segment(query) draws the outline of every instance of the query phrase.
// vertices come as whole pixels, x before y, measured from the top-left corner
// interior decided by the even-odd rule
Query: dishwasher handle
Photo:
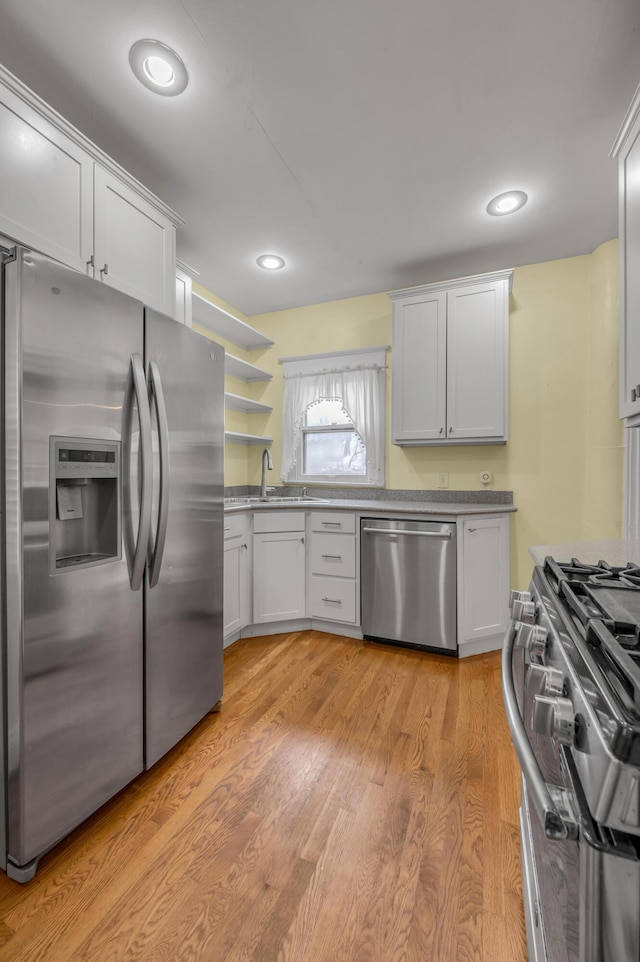
[[[389,528],[362,527],[362,532],[367,533],[408,536],[416,536],[440,539],[452,539],[452,534],[451,530],[443,532],[435,532],[429,531]]]

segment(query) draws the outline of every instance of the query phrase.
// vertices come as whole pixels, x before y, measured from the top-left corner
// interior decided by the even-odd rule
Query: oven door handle
[[[517,623],[511,622],[503,644],[502,655],[502,686],[505,709],[514,747],[527,785],[529,796],[536,810],[547,837],[554,840],[561,840],[577,837],[578,827],[569,793],[561,787],[548,785],[545,781],[532,749],[519,711],[513,679],[513,655],[518,627]]]

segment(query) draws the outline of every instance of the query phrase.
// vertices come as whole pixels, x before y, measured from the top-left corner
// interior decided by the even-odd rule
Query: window
[[[302,358],[284,359],[284,379],[282,477],[285,482],[314,483],[332,483],[380,486],[384,484],[385,378],[385,348],[379,348]],[[322,366],[331,363],[331,369]]]
[[[354,423],[345,410],[341,398],[322,398],[311,403],[307,409],[302,428],[302,453],[303,473],[308,476],[335,475],[355,476],[361,478],[366,475],[366,448],[361,436],[357,433]]]

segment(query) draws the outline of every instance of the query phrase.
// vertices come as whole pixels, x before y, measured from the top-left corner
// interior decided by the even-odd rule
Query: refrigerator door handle
[[[149,587],[153,588],[158,583],[165,548],[168,519],[169,491],[169,431],[165,400],[159,368],[155,361],[151,361],[149,366],[150,372],[151,395],[155,404],[158,422],[158,432],[160,463],[159,496],[158,523],[154,549],[152,545],[151,530],[149,535],[150,573]]]
[[[141,453],[140,466],[140,510],[137,541],[130,573],[130,582],[132,590],[136,591],[140,589],[142,582],[146,560],[147,548],[150,533],[152,513],[152,453],[151,418],[142,357],[134,353],[131,357],[131,372],[138,410],[140,429],[140,449]]]

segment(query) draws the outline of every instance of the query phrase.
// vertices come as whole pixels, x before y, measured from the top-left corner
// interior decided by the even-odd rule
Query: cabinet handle
[[[340,560],[342,560],[342,556],[336,555],[326,554],[322,554],[321,557],[325,559]]]
[[[339,605],[343,604],[341,599],[333,599],[326,597],[322,597],[322,601],[326,603],[330,603]]]
[[[631,391],[631,402],[635,402],[637,398],[637,393],[636,388],[632,388]]]
[[[439,433],[441,435],[443,434],[444,430],[443,426],[442,428],[441,426]]]
[[[105,276],[108,275],[108,263],[105,263],[103,268],[101,269],[100,270],[100,274]]]
[[[304,544],[304,539],[305,541],[304,537],[300,537],[302,538],[300,539],[302,544]]]
[[[247,543],[243,543],[241,547],[245,549],[248,549],[248,547]]]
[[[224,531],[228,531],[230,530],[230,526],[225,526],[224,529]]]
[[[339,526],[341,527],[342,523],[343,522],[327,521],[321,521],[322,525]]]
[[[452,425],[449,429],[449,433],[450,435],[453,431],[453,429]]]
[[[470,532],[475,532],[477,529],[474,527],[469,527],[466,529]]]
[[[86,263],[86,267],[90,267],[93,268],[95,267],[94,254],[92,254],[89,259]]]

